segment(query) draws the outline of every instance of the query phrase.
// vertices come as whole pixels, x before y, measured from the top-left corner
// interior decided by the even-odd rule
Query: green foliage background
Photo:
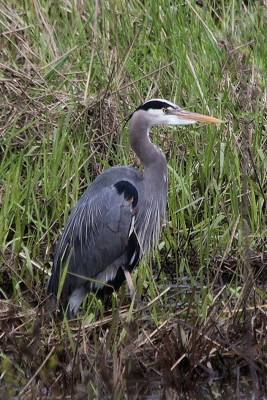
[[[264,300],[264,290],[266,258],[266,75],[267,68],[266,23],[266,4],[262,1],[226,1],[114,0],[78,1],[15,0],[2,2],[0,8],[0,105],[0,247],[1,283],[0,290],[4,312],[24,313],[39,310],[45,298],[46,271],[51,264],[55,245],[71,210],[81,194],[98,173],[113,165],[140,165],[128,145],[127,126],[123,128],[123,121],[136,107],[149,98],[165,98],[187,109],[224,119],[226,123],[219,126],[199,126],[152,129],[153,140],[166,152],[169,169],[169,201],[168,216],[157,255],[141,265],[135,276],[139,293],[145,292],[152,300],[170,284],[176,287],[189,279],[191,287],[199,287],[194,299],[195,312],[204,321],[217,294],[216,290],[226,284],[223,296],[233,302],[235,312],[243,300],[247,306],[254,296],[261,305]],[[165,310],[154,306],[151,318],[158,325],[170,312],[167,293]],[[174,295],[175,303],[189,304],[188,294],[182,290]],[[102,309],[96,300],[92,300],[91,309]],[[18,387],[24,383],[20,374]],[[100,318],[92,312],[91,319]]]

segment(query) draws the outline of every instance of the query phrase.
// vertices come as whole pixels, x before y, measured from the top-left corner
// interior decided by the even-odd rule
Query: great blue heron
[[[86,295],[92,290],[100,292],[105,289],[105,284],[111,285],[116,291],[126,279],[130,290],[131,298],[134,294],[134,289],[130,273],[135,268],[146,251],[157,243],[165,216],[167,199],[167,163],[163,151],[152,143],[149,137],[149,130],[152,125],[186,125],[198,122],[219,123],[224,122],[215,118],[183,110],[176,105],[164,99],[154,99],[144,103],[133,112],[130,119],[129,137],[131,147],[142,163],[144,168],[143,175],[139,170],[125,166],[113,167],[101,173],[86,190],[74,208],[68,219],[62,235],[56,247],[52,272],[48,285],[48,289],[53,309],[59,304],[63,310],[68,310],[68,318],[74,318]]]

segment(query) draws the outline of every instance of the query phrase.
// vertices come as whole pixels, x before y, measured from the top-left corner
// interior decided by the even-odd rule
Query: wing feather
[[[132,223],[133,215],[133,209],[130,201],[126,201],[123,193],[119,194],[114,185],[109,187],[105,187],[93,195],[89,192],[80,199],[67,221],[66,226],[56,248],[52,274],[48,286],[48,294],[53,293],[56,297],[60,278],[64,266],[68,263],[68,272],[66,276],[62,292],[63,303],[75,289],[85,283],[89,285],[82,277],[94,279],[97,275],[101,275],[107,267],[111,265],[118,259],[125,249]]]

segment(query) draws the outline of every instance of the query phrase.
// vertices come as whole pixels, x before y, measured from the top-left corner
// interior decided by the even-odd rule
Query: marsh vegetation
[[[40,399],[61,398],[90,399],[266,399],[266,210],[266,82],[267,60],[266,31],[266,1],[216,0],[201,1],[65,0],[54,1],[38,0],[3,0],[0,6],[1,57],[0,62],[0,309],[0,397],[4,399]],[[104,303],[92,295],[87,298],[77,321],[52,322],[46,308],[46,287],[56,243],[72,208],[85,189],[100,172],[113,165],[140,165],[129,147],[124,119],[145,100],[154,97],[165,98],[189,110],[211,115],[228,121],[220,126],[200,126],[155,128],[152,133],[154,142],[162,148],[168,158],[169,188],[167,220],[156,253],[146,258],[132,276],[144,307],[138,310],[131,304],[127,288],[123,287]]]

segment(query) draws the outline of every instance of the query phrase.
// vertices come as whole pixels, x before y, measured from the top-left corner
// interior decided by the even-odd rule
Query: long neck
[[[158,182],[164,176],[164,181],[167,177],[167,165],[165,156],[163,152],[157,147],[152,143],[149,137],[149,131],[150,125],[146,118],[145,111],[139,111],[134,113],[131,119],[130,125],[129,136],[131,146],[134,151],[138,157],[141,161],[144,167],[144,178],[148,178],[152,179],[154,177]]]
[[[153,247],[158,242],[162,224],[165,219],[167,198],[167,165],[165,156],[162,151],[151,142],[149,136],[149,130],[150,126],[147,115],[144,111],[138,110],[133,115],[131,119],[129,135],[131,147],[142,162],[144,169],[143,179],[140,183],[138,189],[140,189],[138,195],[137,216],[135,228],[143,255],[149,247]]]

